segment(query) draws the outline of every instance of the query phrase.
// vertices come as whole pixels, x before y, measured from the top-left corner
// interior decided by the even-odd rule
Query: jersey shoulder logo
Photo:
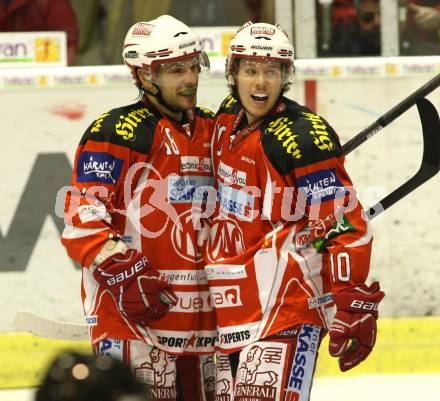
[[[202,117],[205,118],[213,119],[215,116],[214,112],[213,112],[209,109],[201,107],[197,107],[196,112],[197,115]]]
[[[304,119],[309,122],[308,133],[313,139],[313,143],[318,149],[323,150],[330,151],[335,149],[335,144],[331,134],[329,125],[319,116],[313,113],[304,111],[300,113]]]
[[[136,137],[136,129],[141,125],[143,121],[149,117],[154,117],[153,113],[146,107],[131,109],[124,113],[121,113],[118,120],[115,125],[115,133],[120,136],[125,140],[135,141]]]
[[[292,131],[292,126],[295,122],[287,116],[281,116],[273,119],[269,122],[265,130],[265,134],[273,137],[279,144],[285,152],[295,159],[299,159],[303,156],[301,150],[299,147],[297,137],[299,136]]]
[[[274,166],[280,174],[285,175],[289,173],[293,168],[301,167],[321,161],[337,157],[341,155],[341,147],[337,136],[334,130],[324,119],[307,108],[287,99],[287,109],[283,112],[270,117],[261,129],[262,133],[261,141],[266,154]]]
[[[151,146],[153,135],[159,119],[154,113],[141,102],[138,102],[131,105],[113,109],[100,115],[89,127],[86,131],[80,143],[84,144],[89,140],[100,142],[105,142],[131,148],[142,153],[148,152]]]
[[[98,133],[100,132],[105,119],[110,116],[110,112],[106,112],[97,117],[96,119],[92,124],[90,128],[90,132],[93,133]]]
[[[97,139],[97,136],[110,136],[115,134],[120,138],[127,141],[134,141],[136,138],[136,134],[140,127],[147,119],[156,117],[146,106],[139,102],[134,105],[113,109],[100,115],[91,125],[87,131],[91,139]]]
[[[224,113],[233,114],[237,111],[239,104],[237,100],[234,96],[230,95],[224,99],[220,106],[218,113]]]

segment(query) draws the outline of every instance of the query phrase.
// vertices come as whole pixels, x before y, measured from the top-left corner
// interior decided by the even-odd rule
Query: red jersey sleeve
[[[146,160],[152,141],[154,129],[147,126],[147,117],[152,115],[140,102],[136,104],[113,110],[98,117],[85,132],[76,152],[72,176],[72,184],[65,197],[65,228],[62,235],[62,244],[66,247],[68,255],[83,266],[89,266],[105,242],[110,238],[122,237],[122,230],[124,226],[125,193],[130,193],[135,178],[129,176],[130,167],[134,162]]]
[[[344,166],[344,159],[338,137],[334,130],[324,119],[306,108],[300,107],[295,110],[295,115],[287,121],[294,121],[290,128],[292,135],[277,140],[265,141],[266,153],[274,166],[295,189],[296,195],[295,212],[300,218],[299,224],[304,226],[314,247],[323,255],[324,274],[334,294],[351,285],[365,282],[369,271],[372,240],[372,234],[369,222],[358,199],[351,180]],[[269,135],[276,140],[278,135]],[[272,128],[277,130],[276,121]],[[283,146],[284,152],[280,151],[280,145]],[[271,130],[270,124],[265,133]],[[278,147],[277,152],[272,149]]]

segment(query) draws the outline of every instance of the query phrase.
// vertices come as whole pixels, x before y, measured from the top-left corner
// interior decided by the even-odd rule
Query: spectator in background
[[[72,8],[69,0],[0,0],[0,32],[18,32],[41,31],[65,31],[67,35],[68,61],[69,66],[73,64],[79,33],[75,14]]]
[[[352,0],[335,0],[328,2],[321,1],[320,14],[321,18],[330,18],[331,22],[330,34],[322,32],[321,47],[322,53],[318,54],[321,56],[354,56],[359,54],[359,44],[357,40],[358,33],[357,12]],[[320,26],[326,26],[324,20]],[[331,7],[330,13],[327,11]]]
[[[43,379],[43,383],[36,393],[35,401],[120,401],[124,400],[137,401],[147,401],[144,387],[139,384],[128,366],[121,362],[106,356],[84,355],[74,352],[66,352],[57,356],[48,369]]]
[[[249,12],[250,20],[257,22],[262,21],[273,22],[274,18],[274,0],[245,0],[245,3]]]
[[[350,0],[319,0],[320,6],[318,10],[318,17],[321,22],[319,25],[322,29],[319,33],[319,56],[341,57],[364,56],[379,56],[381,52],[380,9],[380,0],[360,0],[356,1]],[[329,29],[323,28],[330,25]]]
[[[361,0],[359,4],[358,22],[359,26],[359,55],[366,56],[379,56],[381,53],[381,40],[380,17],[380,0]]]
[[[80,33],[78,51],[75,60],[75,65],[96,65],[121,64],[121,59],[120,50],[123,45],[123,41],[126,33],[131,26],[138,21],[148,21],[154,19],[160,15],[167,14],[170,8],[171,0],[150,1],[142,0],[71,0],[72,7],[75,11],[80,29]]]
[[[402,0],[401,9],[401,55],[436,55],[440,54],[440,0]]]

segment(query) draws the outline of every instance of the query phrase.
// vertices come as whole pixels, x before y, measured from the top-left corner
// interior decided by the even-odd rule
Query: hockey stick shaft
[[[401,199],[413,191],[438,173],[440,169],[440,123],[439,116],[435,108],[429,100],[423,98],[416,101],[422,125],[423,137],[423,156],[421,165],[417,173],[411,178],[372,207],[366,212],[367,216],[370,220],[377,216]]]
[[[440,73],[424,85],[415,91],[383,115],[373,123],[364,129],[354,137],[347,142],[342,147],[342,151],[344,155],[348,154],[374,135],[393,121],[415,104],[418,98],[422,98],[424,97],[440,86]]]
[[[423,177],[418,173],[409,180],[388,195],[375,205],[368,209],[367,215],[370,220],[377,216],[384,211],[410,193],[436,174],[439,170],[439,169],[429,165],[425,165],[427,166],[423,166],[419,172],[423,170]]]
[[[89,340],[89,333],[88,326],[84,324],[66,322],[49,319],[26,310],[19,310],[15,317],[15,327],[18,332],[27,332],[40,337],[71,341],[82,341]]]

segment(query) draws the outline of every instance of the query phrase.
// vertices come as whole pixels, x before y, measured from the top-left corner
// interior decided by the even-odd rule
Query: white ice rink
[[[417,374],[410,375],[381,375],[359,376],[316,378],[312,394],[311,401],[413,401],[440,401],[440,374],[425,375]],[[33,401],[34,390],[24,389],[18,390],[4,390],[0,391],[0,401]]]

